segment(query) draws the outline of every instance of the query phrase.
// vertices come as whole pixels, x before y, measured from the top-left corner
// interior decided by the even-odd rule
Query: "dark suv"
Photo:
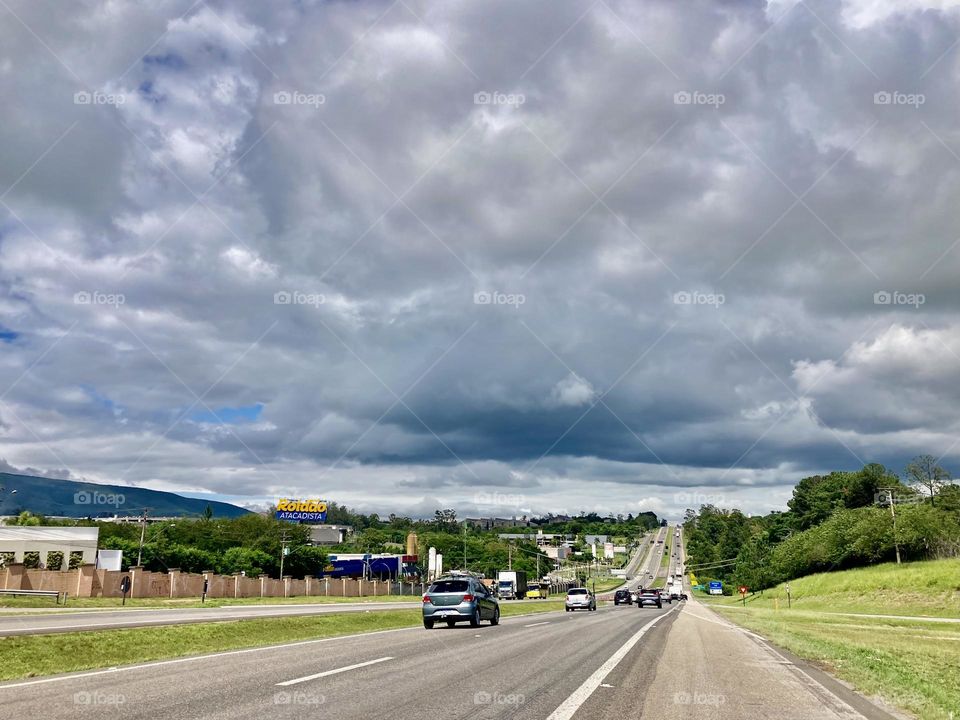
[[[659,591],[655,589],[649,588],[641,591],[637,603],[638,607],[642,608],[646,605],[651,605],[662,609],[662,599]]]
[[[615,592],[614,599],[614,604],[617,605],[624,603],[627,604],[632,604],[631,593],[628,589],[620,589]]]

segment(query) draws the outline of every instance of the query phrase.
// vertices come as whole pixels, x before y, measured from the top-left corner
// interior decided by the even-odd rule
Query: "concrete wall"
[[[207,598],[328,596],[333,597],[372,597],[401,594],[411,596],[420,595],[425,591],[421,583],[406,583],[400,588],[396,582],[308,577],[301,579],[286,577],[281,580],[265,576],[255,577],[209,573],[188,573],[175,569],[164,572],[154,572],[132,567],[129,572],[102,570],[89,563],[70,571],[25,569],[21,563],[11,563],[0,570],[0,589],[56,590],[72,597],[122,597],[120,586],[122,578],[129,575],[131,579],[130,597],[143,598],[199,598],[203,592],[204,580],[207,579]]]

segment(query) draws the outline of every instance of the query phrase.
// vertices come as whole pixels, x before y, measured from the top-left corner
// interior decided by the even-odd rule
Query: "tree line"
[[[720,579],[728,590],[741,584],[758,591],[794,578],[817,572],[838,570],[894,560],[898,554],[904,561],[960,556],[960,486],[952,483],[949,474],[931,455],[915,458],[907,467],[903,478],[880,464],[869,464],[854,472],[839,471],[804,478],[795,486],[786,511],[750,518],[739,510],[706,505],[686,511],[684,525],[688,567],[701,582]]]

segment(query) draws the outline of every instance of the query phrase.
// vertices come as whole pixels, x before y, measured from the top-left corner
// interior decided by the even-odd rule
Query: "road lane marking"
[[[276,683],[276,686],[284,687],[345,672],[356,669],[369,666],[391,660],[394,658],[387,656],[376,659],[314,674],[282,682]]]
[[[24,681],[0,683],[0,693],[9,689],[74,680],[98,676],[207,660],[223,657],[278,650],[282,651],[295,647],[348,640],[356,640],[377,635],[415,631],[422,632],[419,626],[411,626],[328,637],[225,651],[172,659],[149,662],[59,675]],[[536,613],[525,613],[501,619],[504,625],[513,625],[513,621]]]
[[[543,625],[550,624],[550,622],[548,621],[542,621],[544,622],[540,622],[524,625],[526,628],[538,626]]]
[[[547,720],[569,720],[615,668],[651,627],[677,610],[679,606],[658,616],[647,623],[614,652],[609,659],[605,662],[574,691],[554,712],[550,714]]]

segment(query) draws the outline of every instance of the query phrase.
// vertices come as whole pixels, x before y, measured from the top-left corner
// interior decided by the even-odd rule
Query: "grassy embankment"
[[[747,598],[745,609],[738,598],[705,596],[699,593],[697,597],[729,619],[762,635],[773,643],[811,661],[852,684],[865,695],[875,695],[926,720],[947,720],[960,715],[960,622],[937,622],[937,618],[960,619],[960,559],[903,564],[887,564],[847,571],[818,574],[790,581],[791,609],[787,607],[786,589],[782,585]],[[930,618],[914,620],[897,619],[891,616]],[[878,618],[863,616],[873,614],[887,616]]]
[[[413,608],[305,617],[263,619],[77,633],[68,633],[0,638],[0,681],[116,666],[216,652],[421,625],[421,612]],[[563,604],[559,600],[501,605],[503,617],[562,610]]]

